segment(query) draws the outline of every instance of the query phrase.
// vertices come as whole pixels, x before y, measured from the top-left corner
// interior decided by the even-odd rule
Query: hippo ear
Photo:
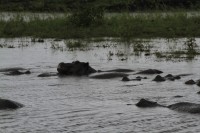
[[[81,62],[77,60],[77,61],[72,62],[75,64],[79,64]]]
[[[64,64],[64,62],[63,62],[59,63],[59,64],[57,68],[62,68]]]

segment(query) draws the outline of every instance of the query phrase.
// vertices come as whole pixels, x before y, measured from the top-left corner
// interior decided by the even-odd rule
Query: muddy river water
[[[145,52],[136,53],[133,45],[139,42],[132,43],[128,42],[114,41],[108,38],[106,41],[100,41],[88,42],[88,46],[80,49],[68,49],[65,44],[67,42],[63,40],[56,42],[52,39],[47,39],[42,43],[33,43],[30,38],[23,38],[7,39],[1,38],[0,43],[4,47],[0,49],[0,68],[19,67],[30,69],[31,75],[10,76],[0,73],[0,97],[16,101],[26,105],[18,110],[0,110],[0,133],[70,133],[165,133],[186,133],[200,132],[200,114],[191,114],[178,112],[161,107],[144,109],[136,107],[135,104],[142,98],[147,98],[164,105],[168,105],[173,103],[186,101],[196,103],[200,103],[200,97],[197,93],[200,89],[197,85],[189,86],[183,83],[189,79],[200,80],[200,60],[198,56],[191,60],[180,59],[174,60],[158,59],[150,52],[155,51],[164,51],[168,49],[172,49],[182,47],[185,39],[170,40],[164,39],[153,39],[140,42],[151,49],[148,56],[145,56]],[[192,75],[180,78],[180,80],[157,83],[152,81],[155,75],[144,75],[148,78],[141,81],[122,82],[121,78],[107,79],[92,79],[86,76],[76,77],[77,76],[59,77],[55,76],[49,77],[36,77],[43,72],[56,72],[57,65],[61,62],[71,62],[76,60],[89,62],[92,67],[98,70],[108,70],[118,68],[127,68],[135,70],[135,72],[151,68],[162,70],[163,72],[162,76],[169,74],[175,74],[192,73]],[[200,39],[197,38],[195,43],[200,44]],[[130,75],[130,78],[134,78],[139,75]],[[184,96],[178,98],[177,95]],[[16,48],[7,48],[11,46]]]

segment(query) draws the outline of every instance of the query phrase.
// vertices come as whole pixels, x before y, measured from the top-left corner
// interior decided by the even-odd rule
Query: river
[[[183,83],[190,79],[199,80],[200,76],[199,70],[200,66],[200,61],[198,56],[191,60],[180,59],[170,60],[156,58],[153,54],[146,56],[144,52],[135,53],[133,46],[137,41],[132,43],[115,40],[108,38],[104,41],[100,41],[88,42],[87,47],[70,50],[65,46],[66,40],[56,42],[52,39],[46,39],[43,43],[31,42],[31,38],[17,38],[9,39],[1,38],[0,43],[6,47],[0,49],[0,68],[19,67],[30,69],[31,75],[10,76],[0,73],[0,97],[16,101],[25,105],[24,107],[17,110],[0,110],[0,133],[59,133],[151,133],[171,133],[200,132],[199,121],[200,115],[184,113],[173,111],[166,108],[149,108],[145,109],[136,107],[135,104],[142,98],[146,98],[164,105],[168,105],[173,103],[186,101],[196,103],[200,103],[200,97],[197,93],[200,89],[198,86],[188,86]],[[76,60],[89,62],[92,67],[98,70],[108,70],[118,68],[127,68],[135,70],[135,72],[151,68],[162,70],[164,72],[162,76],[169,74],[175,74],[192,73],[192,75],[184,77],[179,80],[173,81],[167,81],[160,83],[153,82],[152,79],[157,75],[144,75],[148,78],[141,81],[122,82],[121,78],[107,79],[92,79],[86,76],[76,77],[77,76],[61,77],[54,76],[52,77],[36,77],[43,72],[56,72],[57,65],[61,62],[71,62]],[[151,47],[151,51],[164,51],[170,49],[182,47],[185,38],[176,40],[158,39],[154,39],[139,41],[146,46]],[[196,37],[196,43],[200,45],[200,39]],[[52,49],[52,45],[60,46],[56,49]],[[129,77],[134,78],[139,75],[132,75]],[[173,97],[178,95],[183,96],[179,98]],[[16,48],[6,48],[12,46]],[[120,56],[118,53],[124,53]]]

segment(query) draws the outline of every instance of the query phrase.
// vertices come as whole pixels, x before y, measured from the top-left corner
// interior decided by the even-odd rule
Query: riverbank
[[[129,11],[133,12],[137,11],[141,11],[158,10],[163,11],[181,9],[185,10],[186,9],[190,9],[194,10],[199,9],[200,5],[200,2],[197,0],[158,0],[154,1],[150,0],[142,0],[144,1],[138,0],[125,0],[127,1],[121,0],[100,0],[102,1],[94,0],[85,1],[59,0],[56,1],[54,0],[25,0],[16,1],[12,0],[11,1],[5,0],[0,0],[0,11],[18,11],[45,12],[58,12],[73,11],[82,9],[89,6],[92,7],[100,7],[109,12],[116,12]]]
[[[162,37],[166,38],[193,37],[200,37],[200,31],[198,30],[200,27],[200,16],[194,15],[188,16],[187,13],[175,13],[165,14],[161,13],[143,14],[137,13],[139,14],[134,15],[126,13],[121,13],[123,14],[112,15],[108,17],[103,17],[97,22],[82,26],[74,24],[74,19],[73,22],[69,15],[65,15],[61,17],[42,19],[44,18],[35,17],[27,22],[23,17],[17,16],[9,20],[0,20],[0,37],[23,37],[28,36],[46,38],[64,38],[62,39],[71,38],[80,38],[103,37],[111,37],[134,38],[147,38]]]

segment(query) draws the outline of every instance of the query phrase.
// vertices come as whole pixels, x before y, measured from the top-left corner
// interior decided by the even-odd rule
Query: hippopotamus
[[[17,67],[13,67],[11,68],[2,68],[1,67],[0,72],[10,72],[14,71],[27,70],[25,68]]]
[[[90,78],[99,79],[108,79],[120,77],[127,77],[128,75],[129,74],[118,72],[110,72],[112,73],[109,72],[107,73],[103,73],[91,75]]]
[[[79,76],[85,75],[89,75],[89,74],[97,72],[95,69],[90,66],[88,62],[84,63],[86,62],[73,61],[75,62],[69,63],[62,63],[64,62],[59,63],[58,67],[57,68],[58,73],[61,75],[81,75]]]
[[[157,102],[150,101],[145,99],[141,99],[136,105],[138,107],[144,108],[151,107],[164,107],[168,108],[172,110],[183,112],[192,113],[200,113],[200,104],[193,103],[187,102],[181,102],[173,104],[167,106],[158,104]]]
[[[58,74],[53,72],[48,72],[50,73],[46,72],[45,73],[39,74],[38,77],[45,77],[58,76]]]
[[[32,73],[28,70],[24,72],[22,71],[16,70],[14,71],[10,71],[9,73],[5,73],[5,75],[8,75],[13,76],[26,74],[30,74]]]
[[[104,71],[98,70],[98,72],[134,72],[134,70],[128,69],[119,69],[121,68],[117,69],[109,70]]]
[[[71,63],[62,63],[64,62],[59,63],[58,68],[57,66],[58,75],[75,75],[79,76],[86,75],[90,75],[89,77],[91,78],[100,79],[107,79],[119,77],[124,77],[129,75],[125,72],[133,72],[133,70],[129,69],[116,69],[104,71],[98,70],[96,70],[90,66],[88,62],[85,62],[75,61]],[[89,74],[92,74],[95,73],[97,74],[92,75]],[[125,73],[123,73],[124,71]]]
[[[9,109],[16,109],[24,107],[23,106],[23,105],[17,102],[11,100],[3,99],[0,98],[0,110]]]
[[[0,72],[6,72],[3,74],[13,76],[25,74],[29,74],[32,73],[28,70],[24,68],[18,67],[13,67],[9,68],[2,68],[1,67]]]
[[[149,74],[147,75],[152,74],[159,74],[164,73],[162,71],[155,69],[149,69],[142,71],[135,74]]]
[[[181,79],[182,76],[188,76],[192,74],[183,74],[175,75],[169,74],[163,77],[159,75],[158,75],[152,80],[158,82],[162,82],[168,80],[173,81]],[[190,85],[197,83],[195,81],[191,80],[188,81],[184,83],[187,84],[192,84]]]

